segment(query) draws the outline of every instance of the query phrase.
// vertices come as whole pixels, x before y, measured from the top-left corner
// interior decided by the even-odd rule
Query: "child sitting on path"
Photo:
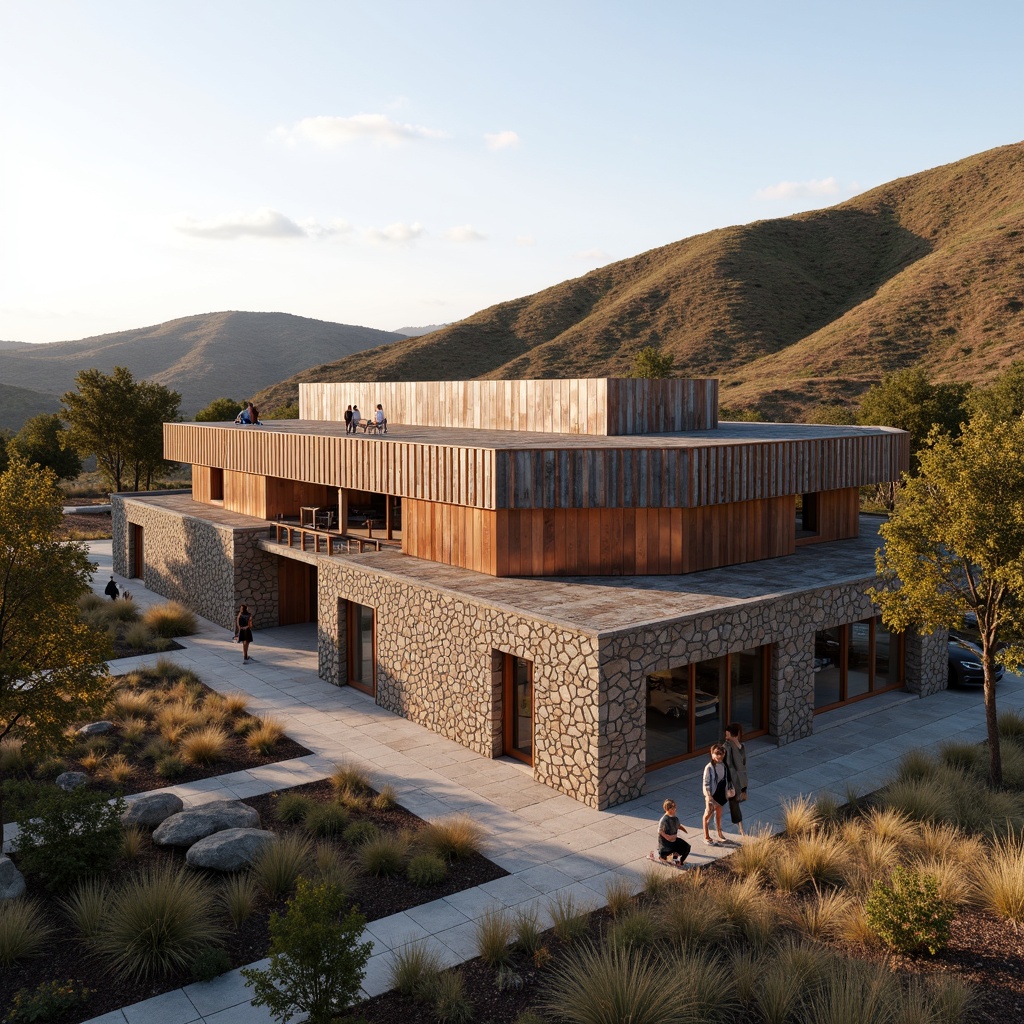
[[[653,851],[649,855],[649,859],[669,863],[681,867],[691,850],[690,845],[678,834],[681,830],[685,833],[676,814],[676,803],[670,799],[666,799],[663,804],[664,814],[658,824],[658,850],[656,855]]]

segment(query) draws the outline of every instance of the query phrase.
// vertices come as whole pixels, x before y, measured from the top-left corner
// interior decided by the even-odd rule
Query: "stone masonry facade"
[[[143,584],[154,592],[180,602],[219,625],[233,629],[239,605],[244,602],[253,609],[256,625],[276,626],[278,622],[277,558],[260,549],[259,542],[266,539],[267,528],[234,527],[187,515],[129,497],[113,495],[113,565],[115,573],[130,578],[135,574],[135,526],[142,527],[143,547]]]

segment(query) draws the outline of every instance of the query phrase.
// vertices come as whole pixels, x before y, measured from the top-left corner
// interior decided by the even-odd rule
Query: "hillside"
[[[55,412],[61,408],[61,404],[57,396],[0,382],[0,429],[19,430],[26,420],[36,415]]]
[[[127,366],[136,377],[154,380],[182,393],[182,413],[188,418],[219,395],[244,400],[270,383],[295,374],[298,370],[393,341],[398,335],[385,331],[321,321],[282,313],[219,312],[186,317],[154,326],[73,341],[34,345],[0,346],[0,379],[6,384],[59,395],[74,388],[74,375],[83,368],[97,368],[108,373],[117,365]]]
[[[267,405],[295,401],[299,380],[347,380],[546,377],[626,374],[639,347],[654,342],[674,355],[679,375],[722,377],[722,404],[739,407],[757,404],[776,417],[795,417],[811,403],[856,397],[887,371],[919,362],[940,379],[991,380],[1011,359],[1024,356],[1024,148],[1020,142],[891,182],[829,209],[708,232],[623,260],[535,294],[496,305],[421,338],[411,338],[298,375],[263,393]]]

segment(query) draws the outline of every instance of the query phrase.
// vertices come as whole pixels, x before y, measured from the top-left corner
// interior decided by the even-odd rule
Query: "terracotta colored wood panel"
[[[859,494],[857,488],[846,488],[830,491],[816,492],[818,529],[814,536],[802,537],[797,540],[798,545],[827,542],[857,536],[859,529]],[[796,515],[794,498],[794,520]]]
[[[317,617],[316,596],[316,567],[307,563],[281,556],[278,560],[279,614],[279,625],[287,625],[304,622],[315,622]]]

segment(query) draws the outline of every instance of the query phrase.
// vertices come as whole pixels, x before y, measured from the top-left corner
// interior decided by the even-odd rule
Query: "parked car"
[[[950,686],[979,686],[984,684],[984,677],[981,649],[976,645],[962,638],[951,635],[948,641],[948,680]],[[1003,664],[995,663],[995,682],[1001,680],[1004,671]]]

